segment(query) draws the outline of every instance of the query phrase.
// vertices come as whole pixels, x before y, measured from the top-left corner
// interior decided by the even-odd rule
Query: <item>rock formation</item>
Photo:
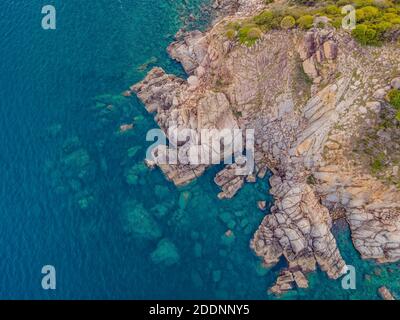
[[[386,287],[383,286],[378,289],[378,292],[382,298],[382,299],[387,300],[396,300],[392,294]]]
[[[237,14],[219,20],[211,29],[204,33],[197,31],[181,34],[168,49],[171,57],[181,62],[189,77],[187,81],[167,74],[160,68],[153,69],[142,82],[130,88],[144,103],[148,111],[153,113],[160,128],[171,138],[168,132],[172,123],[178,128],[190,128],[198,131],[203,128],[230,129],[255,129],[255,174],[247,177],[234,175],[235,164],[228,166],[214,178],[222,190],[219,198],[232,198],[246,181],[254,181],[254,176],[263,177],[267,169],[272,171],[271,192],[275,199],[274,206],[262,222],[251,243],[252,248],[268,267],[276,264],[282,255],[288,262],[288,270],[284,271],[271,291],[281,293],[294,287],[308,287],[308,282],[304,275],[316,269],[317,264],[332,278],[337,279],[345,269],[345,262],[341,256],[331,231],[334,216],[345,216],[351,228],[354,245],[364,258],[374,259],[380,262],[395,261],[400,258],[400,192],[396,187],[374,177],[354,151],[354,145],[361,140],[364,128],[377,122],[382,109],[388,108],[384,98],[390,88],[398,86],[399,82],[394,76],[400,74],[400,48],[389,45],[379,48],[361,47],[345,32],[327,28],[306,30],[268,31],[251,49],[225,38],[224,25],[240,16],[256,12],[263,5],[261,1],[219,0],[215,5],[226,13]],[[208,166],[179,164],[159,164],[165,175],[177,185],[182,185],[201,175]],[[155,150],[154,159],[169,157],[162,148]],[[192,147],[190,143],[176,146],[186,152]]]

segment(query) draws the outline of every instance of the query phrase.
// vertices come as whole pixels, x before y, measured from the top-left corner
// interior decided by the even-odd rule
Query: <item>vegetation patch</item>
[[[231,40],[235,40],[248,46],[252,46],[264,33],[274,29],[282,29],[287,30],[295,28],[306,30],[314,27],[322,27],[315,23],[315,18],[324,16],[328,18],[329,24],[336,28],[341,28],[344,15],[342,11],[343,6],[348,5],[353,5],[356,10],[356,27],[352,32],[353,37],[360,43],[364,45],[372,45],[377,46],[386,41],[396,41],[400,36],[400,0],[340,0],[332,1],[292,0],[291,2],[294,6],[271,5],[271,8],[263,11],[255,16],[236,23],[230,23],[226,25],[226,37]],[[267,0],[266,3],[270,3],[273,1]]]

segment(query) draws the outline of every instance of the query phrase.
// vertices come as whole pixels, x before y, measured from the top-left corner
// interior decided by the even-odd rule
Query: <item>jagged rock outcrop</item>
[[[232,198],[245,182],[264,176],[268,167],[273,173],[271,189],[276,203],[262,222],[250,245],[266,264],[272,266],[284,255],[290,267],[279,278],[272,292],[280,293],[293,287],[296,282],[298,287],[306,286],[305,274],[314,270],[318,264],[331,278],[338,278],[344,270],[345,262],[342,258],[331,230],[333,217],[345,216],[351,228],[354,245],[364,258],[371,258],[381,262],[400,260],[400,192],[395,186],[386,184],[374,177],[352,148],[361,139],[364,128],[373,124],[387,105],[385,96],[390,88],[398,85],[394,73],[400,74],[400,49],[396,47],[368,48],[359,46],[346,32],[338,32],[330,28],[320,29],[314,28],[307,32],[297,30],[268,32],[250,49],[225,38],[224,19],[206,33],[192,32],[180,36],[168,49],[172,57],[180,62],[190,76],[187,81],[168,74],[158,68],[153,69],[143,81],[131,88],[145,104],[148,111],[156,113],[155,119],[164,132],[171,138],[171,126],[178,129],[188,128],[198,131],[203,128],[234,129],[255,129],[255,172],[247,177],[235,175],[235,165],[229,165],[216,176],[215,181],[221,188],[220,198]],[[154,161],[176,185],[185,184],[203,173],[207,165],[161,164],[156,159],[168,157],[166,150],[159,148],[154,151]],[[237,13],[249,14],[264,4],[257,1],[219,1],[218,5]],[[185,155],[195,147],[190,142],[175,146]],[[380,132],[382,142],[389,133]],[[229,17],[227,22],[236,17]]]
[[[308,281],[302,272],[297,270],[297,271],[292,272],[288,270],[283,270],[277,279],[276,283],[269,291],[269,292],[274,294],[279,295],[294,288],[295,287],[305,289],[309,287]]]
[[[332,278],[336,279],[342,274],[345,264],[337,248],[335,239],[330,231],[332,225],[332,221],[327,208],[321,205],[312,188],[306,184],[289,181],[282,181],[277,175],[271,179],[271,194],[275,196],[276,203],[272,209],[271,214],[267,215],[255,235],[251,245],[257,255],[263,258],[265,265],[269,266],[277,263],[283,254],[289,264],[289,269],[293,270],[298,269],[305,273],[315,271],[317,263]]]
[[[379,295],[383,298],[381,299],[388,300],[396,300],[392,294],[386,287],[383,286],[378,289],[378,291]]]

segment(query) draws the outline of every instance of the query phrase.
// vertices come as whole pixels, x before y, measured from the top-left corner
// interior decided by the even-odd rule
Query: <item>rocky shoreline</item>
[[[167,135],[171,122],[178,128],[203,129],[255,129],[255,174],[246,177],[233,175],[232,166],[227,166],[215,177],[215,181],[221,188],[220,199],[232,198],[244,184],[265,176],[267,170],[272,171],[271,192],[275,199],[271,212],[265,217],[251,242],[251,247],[267,266],[274,266],[282,256],[288,261],[288,270],[283,270],[271,292],[278,294],[296,287],[304,288],[308,286],[306,274],[315,270],[319,266],[331,278],[336,279],[342,275],[351,261],[344,261],[331,231],[333,220],[344,216],[350,226],[355,247],[364,259],[374,259],[381,263],[400,260],[400,191],[395,187],[384,183],[370,174],[351,154],[352,146],[361,137],[366,125],[370,126],[387,106],[384,97],[391,88],[397,85],[396,78],[400,73],[400,48],[389,45],[379,48],[361,47],[346,33],[330,28],[313,28],[309,31],[291,30],[268,31],[251,49],[224,37],[224,23],[256,13],[266,5],[260,0],[216,0],[214,7],[222,15],[208,31],[180,32],[168,49],[170,56],[180,62],[189,76],[186,80],[167,74],[160,68],[152,69],[144,80],[130,88],[144,103],[148,112],[154,113],[157,124]],[[158,165],[168,178],[178,186],[186,184],[204,173],[207,165],[167,164],[156,161],[167,156],[165,149],[158,148],[150,165]],[[185,154],[190,146],[184,144],[176,147]]]

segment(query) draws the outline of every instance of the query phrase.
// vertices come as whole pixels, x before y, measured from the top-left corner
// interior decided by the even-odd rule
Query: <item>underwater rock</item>
[[[219,218],[225,223],[228,223],[232,218],[230,213],[226,211],[223,212],[219,214]]]
[[[222,276],[222,272],[219,270],[214,270],[212,273],[212,278],[214,282],[218,282],[221,281]]]
[[[190,236],[192,240],[198,240],[200,236],[198,232],[196,231],[191,231],[191,232]]]
[[[131,233],[135,236],[140,238],[153,240],[162,237],[162,232],[159,226],[150,213],[146,211],[142,204],[136,202],[130,201],[125,205],[123,213],[126,220],[125,229],[126,227],[127,232]]]
[[[175,264],[179,262],[180,258],[180,256],[176,247],[171,241],[165,238],[160,241],[157,246],[156,250],[151,253],[151,260],[156,264],[162,264],[166,266],[170,266]]]
[[[234,243],[235,239],[235,237],[234,233],[230,230],[226,231],[221,237],[222,244],[226,246],[230,246]]]
[[[256,265],[256,271],[257,275],[261,276],[265,276],[268,272],[269,270],[263,263],[259,262]]]
[[[199,288],[203,287],[204,283],[200,275],[197,271],[193,270],[191,273],[191,279],[195,287]]]
[[[128,157],[131,158],[135,157],[137,154],[141,149],[141,147],[139,146],[133,146],[135,147],[130,147],[132,148],[128,149]]]
[[[230,220],[227,225],[228,228],[230,229],[234,229],[236,225],[236,221],[234,220]]]
[[[249,225],[249,220],[247,218],[243,218],[240,222],[240,227],[243,228],[244,228]]]
[[[56,137],[61,131],[62,129],[62,125],[60,124],[54,124],[49,127],[48,127],[46,131],[47,131],[48,136],[52,138]]]
[[[151,211],[156,217],[161,218],[165,217],[166,216],[168,212],[168,208],[165,206],[161,204],[158,204],[152,208]]]
[[[93,196],[89,195],[84,197],[83,197],[78,200],[78,204],[81,209],[84,210],[88,209],[94,202],[95,200]]]
[[[68,167],[75,168],[80,168],[84,167],[89,164],[90,160],[90,158],[88,152],[84,149],[80,149],[73,152],[68,155],[63,159],[63,163]]]
[[[190,196],[191,196],[190,192],[186,191],[185,191],[181,193],[179,199],[179,206],[181,210],[185,210],[189,202]]]
[[[194,249],[194,253],[196,258],[200,258],[202,255],[202,245],[199,243],[195,243]]]
[[[171,193],[170,192],[168,188],[168,187],[161,185],[157,185],[154,187],[155,195],[160,199],[164,199],[169,197]]]
[[[76,136],[74,136],[65,140],[62,147],[64,153],[68,154],[78,149],[82,146],[80,139]]]
[[[142,162],[131,167],[128,171],[126,175],[126,180],[129,185],[136,185],[140,183],[141,181],[141,177],[146,171],[146,167]]]
[[[156,64],[158,60],[157,57],[151,57],[150,59],[139,66],[137,67],[137,71],[142,72],[146,71],[146,69],[148,69],[150,65],[152,65]]]
[[[277,279],[276,284],[271,288],[270,288],[269,292],[276,295],[279,295],[283,293],[292,289],[293,288],[294,280],[293,274],[289,271],[288,270],[284,270]]]
[[[96,101],[96,106],[102,107],[105,106],[107,107],[112,106],[117,106],[126,103],[128,100],[124,97],[120,95],[104,94],[103,95],[99,95],[95,97],[94,96],[95,103]]]

